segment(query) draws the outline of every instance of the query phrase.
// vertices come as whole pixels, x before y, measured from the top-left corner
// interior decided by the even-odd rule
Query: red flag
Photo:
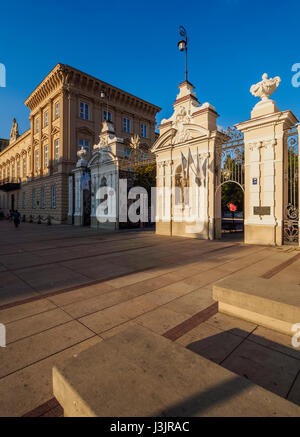
[[[237,206],[232,203],[231,202],[228,206],[228,207],[231,212],[235,212],[237,210]]]

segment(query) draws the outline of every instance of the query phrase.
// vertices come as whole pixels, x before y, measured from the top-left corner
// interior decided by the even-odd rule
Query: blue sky
[[[218,124],[224,127],[248,119],[252,108],[257,101],[249,92],[251,84],[258,82],[265,71],[272,77],[278,75],[282,78],[282,82],[273,97],[280,110],[291,109],[300,119],[300,88],[291,87],[292,65],[300,62],[300,0],[233,0],[189,1],[177,0],[125,1],[113,0],[80,2],[76,0],[53,0],[49,2],[15,0],[1,3],[0,52],[0,63],[6,64],[7,88],[0,88],[0,137],[8,137],[13,116],[17,118],[21,132],[29,128],[28,111],[23,102],[34,88],[58,62],[66,63],[130,92],[163,108],[158,117],[158,121],[171,115],[178,84],[184,80],[184,55],[178,51],[178,25],[184,25],[188,31],[189,43],[189,79],[195,86],[198,99],[202,103],[208,101],[215,106],[219,115]]]

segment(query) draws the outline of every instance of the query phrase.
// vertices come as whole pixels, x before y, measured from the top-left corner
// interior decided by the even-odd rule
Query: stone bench
[[[300,286],[279,282],[274,279],[263,279],[248,275],[235,274],[223,280],[216,282],[213,287],[213,297],[218,303],[220,312],[240,318],[291,336],[295,334],[292,329],[293,324],[300,323]]]
[[[107,417],[186,416],[300,416],[300,407],[266,390],[169,340],[142,327],[132,326],[124,331],[86,350],[57,367],[53,367],[53,387],[54,395],[64,409],[65,416],[71,417],[86,416]]]

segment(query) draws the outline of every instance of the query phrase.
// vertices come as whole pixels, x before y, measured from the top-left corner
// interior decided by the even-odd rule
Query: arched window
[[[182,181],[183,177],[182,170],[182,166],[180,165],[176,168],[175,175],[175,205],[179,205],[182,204]]]
[[[175,173],[175,205],[179,205],[181,204],[188,205],[189,203],[189,182],[186,178],[186,176],[182,170],[182,165],[179,165],[176,170]]]
[[[101,178],[100,187],[104,187],[105,186],[106,188],[107,184],[107,181],[105,177],[104,176]]]
[[[106,177],[102,176],[104,177],[101,178],[100,187],[107,187],[107,181]],[[106,194],[105,193],[103,200],[104,201],[106,201],[108,199],[108,195]],[[107,206],[104,210],[104,214],[107,215],[108,213],[108,208]]]

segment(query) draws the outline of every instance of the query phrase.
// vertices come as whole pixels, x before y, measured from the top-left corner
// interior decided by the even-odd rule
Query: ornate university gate
[[[297,125],[296,125],[286,131],[285,135],[284,150],[284,224],[283,239],[285,244],[299,244],[299,142]]]

